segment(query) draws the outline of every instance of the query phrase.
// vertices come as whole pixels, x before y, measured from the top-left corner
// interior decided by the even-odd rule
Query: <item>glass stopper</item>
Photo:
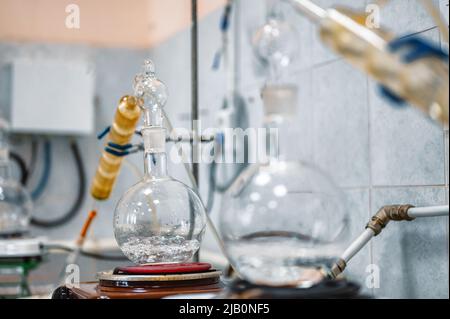
[[[141,107],[144,109],[149,109],[160,108],[164,107],[168,97],[167,89],[164,83],[162,82],[156,77],[154,63],[150,60],[145,60],[143,67],[143,72],[137,74],[134,80],[134,85],[133,85],[135,96],[143,100]]]

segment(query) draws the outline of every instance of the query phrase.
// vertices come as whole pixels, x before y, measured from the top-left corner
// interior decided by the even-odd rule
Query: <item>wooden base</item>
[[[98,282],[88,282],[86,283],[81,283],[79,288],[68,288],[64,286],[57,289],[53,294],[52,299],[158,299],[169,296],[181,294],[210,293],[214,293],[222,291],[223,287],[221,283],[210,284],[210,285],[186,287],[177,287],[171,288],[167,287],[159,288],[140,288],[134,287],[130,288],[104,287],[100,286]]]
[[[52,297],[54,299],[157,299],[173,295],[184,294],[209,293],[214,293],[222,291],[223,286],[220,280],[220,271],[211,270],[203,273],[183,274],[151,275],[117,275],[112,272],[102,272],[98,274],[99,281],[82,283],[77,287],[70,288],[63,286],[55,290]]]

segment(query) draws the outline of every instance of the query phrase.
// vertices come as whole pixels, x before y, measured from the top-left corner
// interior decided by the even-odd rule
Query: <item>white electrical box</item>
[[[11,128],[13,132],[26,133],[72,135],[84,135],[93,133],[94,125],[94,95],[95,85],[93,72],[88,63],[83,61],[73,61],[67,62],[55,60],[19,60],[12,63],[11,78],[12,87],[10,106]]]

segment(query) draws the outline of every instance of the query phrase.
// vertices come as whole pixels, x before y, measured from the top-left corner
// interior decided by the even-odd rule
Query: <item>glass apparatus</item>
[[[322,280],[330,270],[346,242],[348,221],[343,195],[328,177],[313,165],[305,162],[289,160],[287,152],[291,143],[285,133],[289,129],[287,121],[295,115],[297,100],[297,87],[271,77],[262,93],[265,111],[264,125],[267,133],[265,141],[268,145],[267,158],[251,166],[241,174],[223,198],[220,216],[220,229],[228,256],[239,275],[252,283],[273,286],[309,287]],[[278,36],[268,40],[263,35],[256,44],[257,51],[262,58],[271,63],[270,69],[282,71],[288,66],[293,57],[293,52],[284,45],[278,45]],[[264,34],[267,24],[258,32]],[[280,35],[283,39],[291,36]],[[286,27],[284,31],[289,32],[290,28]]]
[[[344,8],[330,9],[325,10],[308,0],[290,0],[295,9],[309,18],[320,27],[320,35],[324,43],[330,47],[336,53],[383,85],[398,96],[420,109],[427,114],[434,120],[439,122],[448,129],[449,117],[449,75],[448,58],[442,59],[430,54],[425,54],[425,49],[419,46],[418,52],[423,56],[415,61],[407,61],[412,55],[405,59],[403,50],[395,49],[389,44],[394,39],[394,35],[378,28],[370,29],[365,26],[366,16]],[[431,1],[423,1],[426,6],[432,6]],[[406,37],[401,40],[409,41]],[[443,32],[448,34],[448,30]]]
[[[128,144],[132,138],[135,132],[137,124],[139,121],[141,112],[135,97],[131,96],[123,96],[116,110],[113,123],[109,132],[108,141],[120,145]],[[92,182],[91,191],[91,196],[98,200],[104,200],[108,199],[112,191],[123,161],[123,157],[115,156],[104,150],[100,159],[96,173]]]
[[[284,72],[291,63],[293,55],[297,53],[299,49],[298,40],[299,36],[297,30],[286,20],[282,8],[282,4],[278,1],[270,0],[265,2],[269,8],[265,24],[257,30],[253,38],[253,44],[254,50],[261,63],[268,68],[269,74],[269,78],[274,81],[280,80],[284,76]]]
[[[145,175],[142,181],[131,187],[123,196],[118,203],[115,211],[114,222],[114,231],[116,240],[123,253],[133,262],[138,264],[188,262],[199,248],[205,228],[206,222],[205,210],[201,201],[196,192],[184,184],[174,179],[167,174],[167,161],[165,149],[166,133],[163,127],[162,109],[167,99],[167,93],[166,86],[156,78],[154,67],[151,61],[145,61],[144,66],[144,72],[136,76],[134,84],[135,95],[140,101],[140,106],[144,116],[144,125],[142,132],[144,143],[144,161]]]
[[[7,122],[0,118],[0,237],[9,237],[21,235],[27,232],[32,210],[32,201],[26,189],[21,184],[10,177],[8,136],[9,126]]]

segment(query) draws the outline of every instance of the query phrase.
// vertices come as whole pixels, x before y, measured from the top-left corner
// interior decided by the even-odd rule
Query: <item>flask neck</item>
[[[165,152],[159,153],[145,152],[144,157],[144,170],[146,179],[159,179],[164,178],[168,176],[167,171],[167,157]]]
[[[295,142],[289,139],[290,135],[289,132],[290,120],[296,116],[296,111],[298,99],[298,90],[296,86],[290,85],[271,85],[265,87],[262,92],[262,96],[264,104],[264,111],[265,115],[264,120],[264,126],[266,130],[266,143],[270,143],[267,146],[267,155],[270,161],[281,160],[287,160],[289,151]]]
[[[9,146],[7,137],[5,133],[0,130],[0,179],[5,180],[10,178],[9,153]]]
[[[145,178],[150,179],[160,179],[168,176],[167,171],[167,156],[165,151],[166,141],[166,132],[162,125],[163,121],[161,108],[152,108],[154,109],[144,111],[144,122],[145,126],[142,130],[142,134],[144,142],[144,168]]]
[[[278,0],[266,0],[266,16],[268,20],[271,19],[281,20],[284,21],[284,17],[283,13],[282,8]]]
[[[147,127],[163,127],[163,120],[162,111],[161,107],[157,106],[153,106],[153,107],[146,108],[144,112],[144,126]]]
[[[272,162],[286,159],[286,155],[285,150],[283,143],[282,144],[283,139],[286,140],[286,137],[283,132],[284,130],[284,121],[281,117],[280,119],[266,118],[263,125],[265,129],[266,136],[265,140],[266,144],[266,154],[268,162]]]

